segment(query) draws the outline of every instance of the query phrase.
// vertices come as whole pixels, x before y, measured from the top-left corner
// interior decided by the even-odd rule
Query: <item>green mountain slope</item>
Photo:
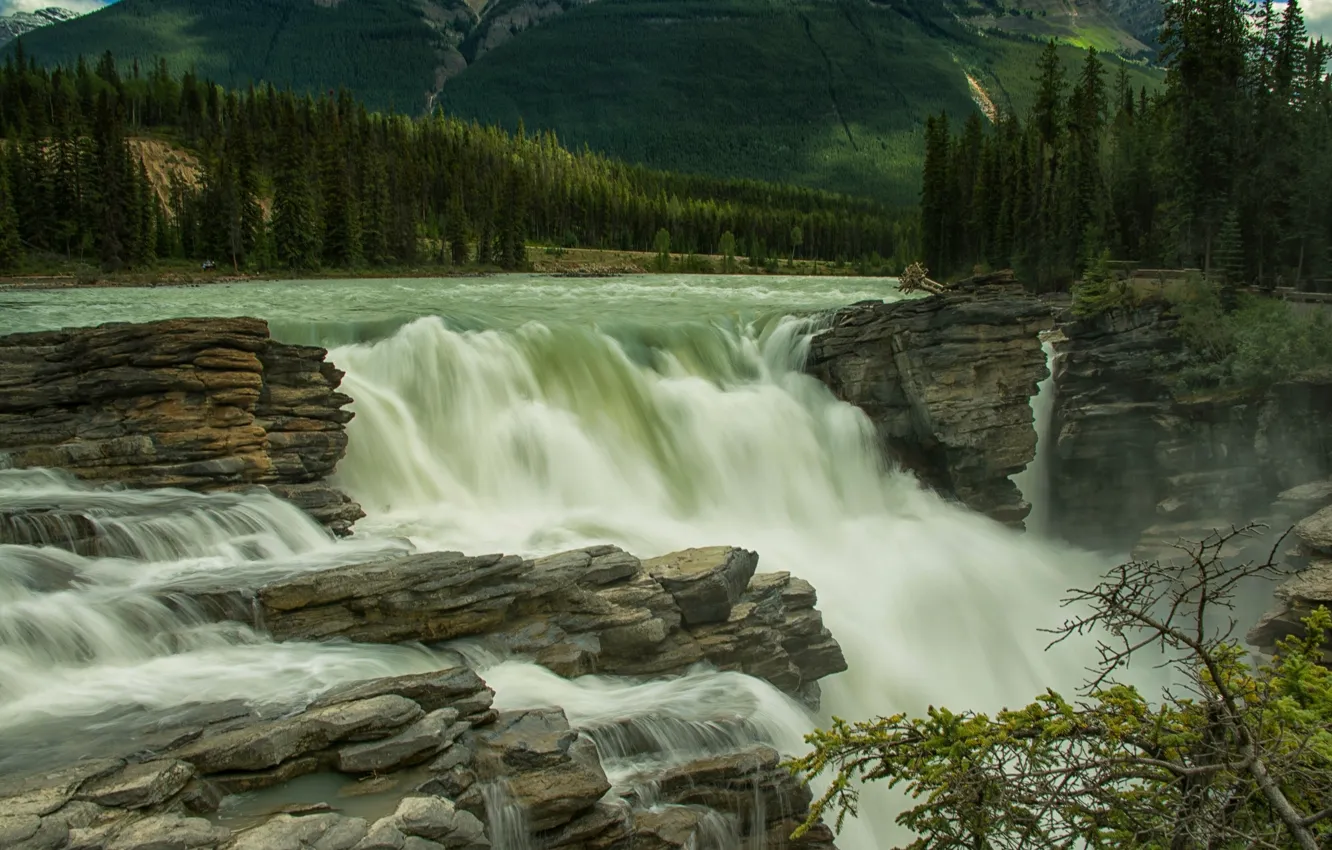
[[[24,50],[45,64],[72,63],[79,55],[94,56],[110,49],[126,67],[132,57],[146,63],[164,57],[175,74],[189,70],[228,86],[241,87],[255,81],[270,81],[279,86],[314,93],[346,85],[373,108],[421,113],[445,68],[461,60],[454,49],[475,24],[476,16],[461,0],[159,0],[122,0],[97,12],[30,33],[23,38]]]
[[[979,33],[959,23],[942,5],[922,1],[882,4],[853,0],[811,2],[766,0],[602,0],[570,11],[489,51],[443,89],[439,102],[451,112],[513,129],[521,117],[528,127],[556,130],[567,144],[588,146],[658,167],[793,182],[898,201],[915,200],[925,117],[942,109],[959,116],[976,109],[969,73],[1001,109],[1026,109],[1038,43]],[[1081,61],[1081,50],[1067,48],[1069,63]]]
[[[972,0],[558,0],[490,0],[478,15],[465,0],[123,0],[101,12],[32,34],[24,48],[44,62],[66,62],[110,48],[122,61],[165,56],[175,72],[194,67],[202,74],[232,87],[262,80],[303,91],[348,86],[371,107],[417,112],[431,104],[483,123],[555,131],[564,142],[658,168],[787,182],[897,202],[916,201],[925,116],[943,110],[962,116],[990,100],[1000,109],[1026,109],[1039,42],[1028,36],[1010,36],[976,25],[989,7],[959,5]],[[1031,15],[1029,28],[1077,34],[1068,17]],[[1069,65],[1081,62],[1081,50],[1065,48]],[[1112,18],[1099,14],[1096,26],[1111,32]],[[1115,38],[1127,44],[1133,37],[1115,29]],[[1137,70],[1138,82],[1151,83],[1150,75]]]

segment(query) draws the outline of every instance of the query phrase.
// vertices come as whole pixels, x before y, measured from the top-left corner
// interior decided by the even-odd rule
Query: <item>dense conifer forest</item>
[[[1092,54],[1071,81],[1050,47],[1038,68],[1036,102],[1023,121],[1008,115],[988,129],[974,113],[958,127],[943,115],[928,120],[922,200],[922,240],[926,263],[939,276],[967,275],[975,265],[1016,267],[1024,279],[1046,288],[1064,285],[1101,258],[1139,262],[1150,267],[1192,268],[1225,273],[1232,284],[1291,285],[1332,275],[1332,85],[1327,70],[1329,46],[1307,36],[1298,0],[1280,10],[1269,0],[1255,8],[1243,0],[1192,0],[1167,3],[1162,38],[1165,86],[1153,94],[1131,85],[1124,70],[1114,78]]]
[[[45,259],[97,261],[103,269],[143,268],[162,258],[213,260],[222,268],[251,270],[382,267],[433,263],[523,268],[525,242],[650,251],[664,229],[675,253],[714,253],[725,242],[756,259],[794,256],[831,260],[914,254],[915,219],[877,204],[808,189],[662,173],[561,147],[553,134],[511,134],[436,114],[422,118],[370,112],[345,91],[315,99],[268,86],[228,91],[190,73],[177,77],[164,65],[119,67],[112,56],[47,71],[23,56],[21,46],[0,72],[0,268],[13,269]],[[165,139],[198,159],[197,176],[173,169],[168,186],[153,180],[135,142],[146,138]]]

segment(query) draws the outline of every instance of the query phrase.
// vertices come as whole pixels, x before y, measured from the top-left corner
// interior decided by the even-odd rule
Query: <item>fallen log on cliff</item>
[[[283,344],[272,339],[266,322],[250,318],[192,318],[0,336],[0,465],[15,468],[42,467],[62,469],[88,481],[117,482],[133,488],[175,487],[208,492],[262,484],[302,508],[336,532],[344,534],[363,513],[353,501],[323,482],[346,452],[349,397],[337,391],[343,376],[319,348]]]

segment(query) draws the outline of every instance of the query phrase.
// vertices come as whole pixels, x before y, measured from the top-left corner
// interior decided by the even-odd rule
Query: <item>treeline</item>
[[[552,134],[509,134],[436,114],[421,119],[369,112],[346,91],[314,99],[267,87],[230,92],[188,73],[176,79],[165,66],[119,68],[109,53],[98,62],[48,71],[25,59],[20,49],[0,72],[0,132],[5,137],[0,178],[0,265],[13,269],[29,258],[97,259],[104,268],[143,267],[161,258],[211,259],[235,268],[292,270],[439,263],[524,267],[526,241],[621,250],[651,250],[659,230],[668,230],[673,251],[713,253],[730,233],[745,254],[853,261],[872,256],[908,258],[914,252],[915,221],[875,203],[799,188],[662,173],[563,148]],[[138,138],[166,137],[198,158],[198,170],[144,162]]]
[[[968,273],[974,265],[1011,266],[1045,289],[1066,285],[1103,254],[1156,267],[1193,268],[1225,273],[1232,283],[1291,284],[1332,274],[1332,88],[1327,71],[1328,45],[1308,38],[1298,0],[1278,10],[1270,0],[1255,9],[1243,0],[1169,0],[1161,35],[1167,75],[1160,91],[1133,90],[1123,67],[1113,83],[1101,59],[1090,53],[1076,80],[1067,81],[1051,44],[1037,72],[1038,98],[1025,120],[1006,115],[990,130],[973,114],[955,134],[946,116],[929,119],[922,199],[922,245],[927,264],[938,276]]]

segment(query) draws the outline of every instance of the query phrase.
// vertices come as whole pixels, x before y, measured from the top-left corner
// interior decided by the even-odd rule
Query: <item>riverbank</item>
[[[406,266],[325,269],[295,273],[288,269],[238,273],[221,268],[204,271],[196,263],[170,262],[146,270],[103,272],[88,264],[73,262],[53,265],[24,274],[0,275],[0,289],[57,289],[103,287],[171,287],[273,280],[294,280],[480,277],[507,273],[498,267],[473,265],[459,267],[428,263]],[[645,252],[529,246],[527,273],[588,277],[608,277],[662,272],[656,267],[657,254]],[[862,276],[862,269],[821,261],[796,260],[762,268],[750,267],[747,258],[736,257],[737,275]],[[669,274],[715,275],[724,273],[721,255],[673,255]],[[877,275],[887,270],[874,269]]]

